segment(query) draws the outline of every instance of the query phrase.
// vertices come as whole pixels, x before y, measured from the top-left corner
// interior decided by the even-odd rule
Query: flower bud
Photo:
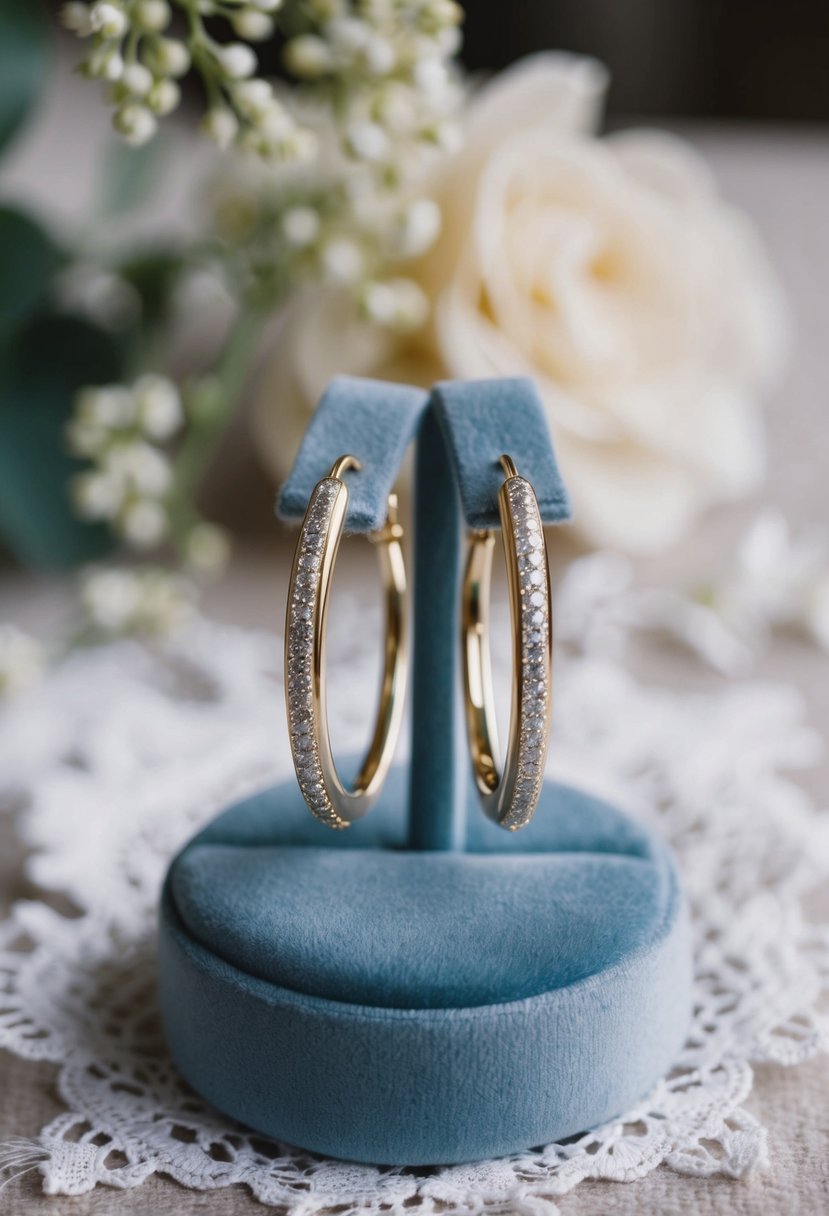
[[[191,59],[188,48],[183,42],[169,38],[158,38],[150,41],[143,53],[145,63],[156,76],[166,76],[181,77],[189,70]]]
[[[169,3],[165,0],[140,0],[133,10],[132,18],[136,28],[148,33],[157,33],[163,31],[168,26],[172,15]]]
[[[362,274],[364,267],[363,253],[355,242],[345,237],[331,239],[321,250],[321,263],[325,277],[331,284],[346,285],[354,283]]]
[[[142,549],[154,547],[164,540],[168,531],[168,519],[165,510],[158,502],[148,499],[139,499],[129,505],[124,511],[119,521],[121,534],[130,544]]]
[[[175,385],[167,377],[151,374],[147,374],[139,378],[134,385],[134,392],[138,422],[144,434],[157,441],[169,440],[180,428],[184,421],[184,413],[179,393]]]
[[[256,56],[250,47],[242,43],[232,43],[218,49],[215,53],[217,60],[227,75],[233,79],[241,79],[253,75],[257,66]]]
[[[305,248],[315,240],[320,230],[320,218],[318,212],[311,207],[303,206],[297,206],[290,209],[284,213],[281,223],[282,233],[287,243],[294,248]]]
[[[100,2],[93,5],[89,12],[89,17],[92,29],[106,39],[113,39],[122,37],[127,31],[129,23],[126,15],[122,9],[111,3]]]
[[[60,19],[65,28],[82,38],[89,37],[94,31],[90,10],[87,5],[79,0],[64,4],[60,10]]]
[[[292,39],[285,45],[284,58],[287,69],[298,77],[312,79],[329,73],[335,64],[330,47],[324,40],[313,35],[303,35]]]
[[[131,102],[117,110],[113,118],[113,126],[131,146],[139,146],[149,141],[154,135],[157,129],[157,122],[151,111],[144,106]]]
[[[202,121],[202,128],[205,133],[220,149],[225,150],[232,144],[238,133],[239,125],[235,116],[231,110],[225,107],[213,107],[204,117]]]
[[[163,116],[169,114],[179,105],[181,98],[181,91],[178,85],[172,80],[158,80],[153,86],[147,98],[147,103],[152,111],[157,115]]]
[[[128,93],[137,97],[143,97],[149,92],[153,85],[153,77],[148,68],[139,63],[130,63],[125,67],[119,82]]]
[[[242,9],[232,17],[233,29],[238,36],[249,41],[262,41],[271,37],[274,32],[274,22],[267,14],[253,7],[247,7]]]

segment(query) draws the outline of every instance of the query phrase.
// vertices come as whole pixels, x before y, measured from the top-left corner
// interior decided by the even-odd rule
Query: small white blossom
[[[138,422],[144,434],[155,440],[163,441],[172,437],[182,426],[184,419],[184,413],[179,392],[174,383],[165,377],[153,374],[149,374],[139,378],[134,385],[134,397]]]
[[[154,547],[164,540],[168,531],[168,519],[165,510],[156,500],[138,500],[128,505],[120,518],[120,530],[127,542],[141,549]]]
[[[369,283],[364,290],[362,300],[364,309],[369,318],[378,325],[404,332],[418,328],[426,321],[429,309],[427,298],[420,287],[411,280],[401,278],[383,282]]]
[[[439,149],[446,155],[455,155],[463,145],[463,134],[459,125],[451,121],[445,121],[437,124],[430,133],[431,138]]]
[[[377,76],[387,75],[395,68],[397,57],[393,44],[387,39],[377,36],[372,36],[366,44],[363,50],[363,58],[369,71]]]
[[[73,478],[70,487],[73,499],[78,510],[82,517],[91,520],[102,520],[113,519],[122,507],[124,492],[122,480],[110,472],[92,471],[80,474]]]
[[[147,107],[136,103],[129,103],[116,111],[113,120],[115,128],[131,146],[139,146],[149,141],[157,131],[157,122],[155,117]]]
[[[432,199],[418,199],[409,204],[400,217],[393,235],[394,249],[398,256],[407,257],[416,257],[426,252],[431,246],[439,234],[441,226],[441,212],[437,204]]]
[[[118,80],[124,71],[124,63],[120,54],[109,45],[92,48],[84,63],[84,67],[87,73],[94,78],[114,82]]]
[[[162,570],[150,570],[142,573],[139,585],[139,604],[135,624],[136,631],[146,634],[167,634],[183,626],[193,617],[194,588],[187,580]]]
[[[348,65],[367,45],[371,36],[371,29],[367,22],[358,18],[349,16],[337,18],[329,22],[325,28],[326,38],[332,48],[337,59]]]
[[[319,144],[316,135],[311,131],[305,129],[295,128],[280,145],[280,150],[287,160],[299,163],[309,163],[317,156]]]
[[[0,699],[21,693],[33,685],[42,674],[45,664],[45,656],[42,646],[32,637],[10,623],[1,623],[0,628]]]
[[[146,65],[158,76],[163,77],[167,76],[180,77],[186,74],[191,64],[191,57],[188,49],[184,43],[175,39],[167,38],[158,38],[150,41],[148,46],[143,52]]]
[[[233,88],[233,99],[240,113],[255,122],[261,121],[277,104],[274,99],[272,86],[263,79],[257,78],[242,81]]]
[[[215,107],[207,112],[202,122],[202,129],[217,145],[220,149],[225,150],[232,144],[238,133],[239,127],[238,121],[232,111],[225,107]]]
[[[267,13],[273,13],[282,8],[283,0],[248,0],[248,6]]]
[[[304,248],[311,244],[319,234],[320,228],[320,218],[318,212],[311,207],[303,206],[298,206],[290,209],[283,214],[281,226],[283,235],[288,244],[295,248]]]
[[[76,413],[79,418],[106,428],[115,429],[130,425],[135,417],[135,401],[132,393],[128,388],[118,385],[111,385],[98,388],[87,388],[80,391],[75,400]]]
[[[64,4],[60,11],[60,16],[63,26],[82,38],[89,37],[94,31],[90,10],[87,5],[79,0]]]
[[[148,33],[157,33],[163,31],[169,25],[172,15],[170,7],[166,0],[140,0],[133,9],[132,18],[136,27]]]
[[[107,441],[108,437],[108,432],[106,428],[90,420],[75,417],[67,424],[66,435],[69,450],[75,455],[88,458],[98,455]]]
[[[164,79],[155,82],[147,97],[147,104],[155,115],[164,116],[170,113],[179,105],[181,98],[181,90],[174,80]]]
[[[327,42],[313,35],[302,35],[290,40],[285,46],[284,57],[286,65],[294,75],[304,78],[312,79],[330,73],[334,66],[334,58]]]
[[[255,72],[257,65],[256,55],[251,48],[243,43],[232,43],[222,47],[218,48],[215,53],[217,60],[228,76],[234,79],[241,79],[251,76]]]
[[[232,21],[233,28],[238,37],[253,41],[264,41],[273,35],[275,26],[273,20],[265,13],[253,7],[245,7],[233,16]]]
[[[287,139],[296,133],[296,128],[292,118],[286,109],[280,104],[274,100],[258,117],[256,124],[258,130],[267,142],[274,144]]]
[[[188,580],[162,569],[126,569],[117,567],[88,571],[82,582],[80,597],[81,606],[93,630],[109,636],[130,635],[164,635],[186,623],[193,615],[194,587]]]
[[[93,5],[89,14],[92,30],[109,39],[120,38],[126,33],[128,26],[128,19],[123,10],[112,3],[102,2]]]
[[[186,547],[186,556],[188,564],[201,573],[216,575],[225,568],[230,554],[230,545],[227,534],[222,528],[210,523],[200,523],[194,527],[187,538]]]
[[[321,263],[325,277],[329,283],[340,285],[347,285],[356,282],[364,271],[364,256],[358,245],[353,241],[345,237],[337,237],[326,243],[321,250]]]
[[[138,576],[134,572],[118,569],[95,570],[87,574],[81,585],[81,603],[93,624],[107,633],[118,633],[128,631],[133,624],[138,610],[140,597]]]
[[[358,158],[368,161],[378,161],[384,158],[389,148],[388,136],[381,126],[372,122],[360,122],[352,125],[347,131],[347,142],[350,149]]]
[[[172,471],[168,460],[156,447],[139,440],[115,445],[105,456],[102,467],[103,473],[139,494],[158,499],[166,494],[172,484]]]
[[[446,66],[440,59],[434,58],[420,59],[414,64],[412,76],[415,87],[424,94],[433,98],[440,95],[450,82]]]
[[[149,69],[142,64],[136,62],[126,65],[120,79],[120,83],[128,93],[138,97],[143,97],[149,92],[153,85],[153,76]]]

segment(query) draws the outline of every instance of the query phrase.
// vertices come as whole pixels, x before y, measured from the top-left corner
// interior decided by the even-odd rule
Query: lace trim
[[[829,1025],[819,1006],[829,983],[829,927],[805,922],[800,899],[821,876],[815,859],[827,855],[829,828],[804,793],[783,773],[813,762],[819,744],[792,689],[745,683],[716,695],[683,695],[639,686],[602,647],[559,663],[554,775],[619,799],[665,835],[677,853],[691,901],[696,935],[696,1008],[689,1040],[670,1076],[623,1118],[573,1140],[496,1161],[428,1170],[377,1168],[320,1159],[255,1135],[205,1105],[181,1084],[165,1052],[155,1011],[153,949],[156,893],[169,855],[225,802],[290,771],[276,678],[279,649],[273,638],[203,623],[166,648],[152,651],[127,642],[72,658],[40,688],[5,713],[6,789],[28,803],[20,822],[29,879],[74,901],[81,915],[64,917],[40,900],[20,903],[0,931],[0,1045],[28,1059],[55,1061],[65,1110],[33,1143],[14,1141],[0,1155],[0,1165],[10,1171],[39,1168],[46,1192],[75,1195],[101,1184],[134,1188],[155,1172],[202,1191],[244,1183],[259,1200],[307,1216],[335,1207],[346,1215],[408,1210],[478,1214],[555,1212],[555,1200],[585,1179],[632,1180],[664,1164],[683,1174],[740,1176],[766,1161],[767,1131],[743,1109],[756,1061],[796,1064],[829,1047]],[[335,725],[342,745],[360,743],[346,716]],[[359,674],[367,656],[351,654],[348,669]]]

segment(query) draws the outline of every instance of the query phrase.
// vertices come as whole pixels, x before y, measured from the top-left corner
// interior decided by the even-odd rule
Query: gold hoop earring
[[[385,591],[386,623],[384,662],[377,715],[371,741],[352,787],[348,790],[339,778],[331,749],[326,708],[325,639],[330,586],[347,511],[348,489],[341,476],[349,469],[360,471],[360,462],[353,456],[345,455],[336,461],[327,477],[318,482],[310,498],[298,540],[290,579],[285,636],[285,687],[291,750],[299,786],[314,817],[332,828],[344,828],[365,813],[376,799],[388,772],[401,725],[407,672],[406,579],[396,495],[389,495],[387,523],[368,538],[376,544]]]
[[[499,493],[499,508],[507,568],[513,641],[513,684],[508,744],[504,769],[500,771],[490,656],[489,615],[492,562],[495,538],[491,530],[472,532],[470,538],[462,594],[462,638],[464,693],[468,734],[475,782],[485,813],[502,827],[516,831],[531,821],[541,789],[551,723],[552,619],[548,563],[539,509],[531,484],[519,476],[511,457],[500,457],[505,479]]]

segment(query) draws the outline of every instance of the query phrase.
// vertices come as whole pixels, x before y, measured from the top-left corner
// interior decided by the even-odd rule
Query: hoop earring
[[[490,656],[489,615],[492,562],[495,539],[493,530],[472,532],[470,538],[462,594],[462,639],[464,694],[468,734],[475,781],[485,814],[507,830],[517,830],[528,824],[534,814],[541,788],[549,738],[551,715],[552,630],[548,563],[539,509],[531,484],[519,476],[510,456],[500,457],[505,479],[498,495],[508,579],[513,642],[513,683],[508,745],[503,773],[500,768]]]
[[[347,511],[348,489],[341,476],[349,469],[360,471],[360,463],[354,456],[344,455],[337,460],[328,475],[318,482],[310,498],[298,540],[290,580],[285,633],[285,687],[291,751],[298,782],[307,805],[316,818],[331,828],[344,828],[364,814],[374,802],[387,775],[401,725],[407,672],[406,579],[396,495],[389,495],[387,523],[368,538],[376,544],[385,591],[386,621],[383,670],[378,708],[372,738],[352,788],[348,790],[339,778],[330,745],[326,704],[325,641],[330,585]]]

